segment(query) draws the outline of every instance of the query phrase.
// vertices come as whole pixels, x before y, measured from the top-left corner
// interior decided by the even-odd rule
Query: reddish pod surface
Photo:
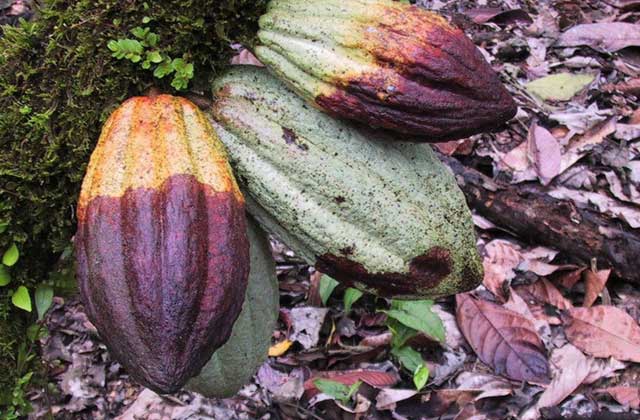
[[[106,124],[92,157],[83,184],[78,207],[78,229],[75,240],[80,290],[88,315],[116,359],[142,384],[158,392],[175,392],[208,361],[214,351],[226,342],[241,308],[247,283],[249,260],[244,202],[228,165],[223,147],[208,122],[196,106],[184,99],[161,95],[154,97],[131,98],[115,111]]]

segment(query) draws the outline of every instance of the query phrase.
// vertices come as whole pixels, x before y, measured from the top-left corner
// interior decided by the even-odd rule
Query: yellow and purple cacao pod
[[[137,381],[157,392],[168,393],[178,390],[191,377],[197,374],[215,350],[228,340],[244,299],[249,269],[249,247],[243,199],[229,165],[224,148],[203,113],[188,100],[166,95],[130,98],[108,118],[92,156],[84,179],[77,209],[78,223],[75,245],[80,293],[88,315],[113,355]]]
[[[516,114],[516,105],[494,71],[471,41],[462,31],[449,24],[443,17],[418,7],[391,0],[271,0],[266,13],[260,19],[259,42],[255,49],[256,56],[278,76],[287,82],[309,102],[336,117],[355,120],[375,128],[379,127],[414,136],[413,141],[438,142],[461,138],[496,128]]]

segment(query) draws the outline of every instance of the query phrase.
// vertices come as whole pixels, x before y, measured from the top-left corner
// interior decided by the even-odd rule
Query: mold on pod
[[[166,393],[175,392],[207,362],[214,351],[228,340],[234,322],[240,312],[246,288],[249,268],[249,249],[244,208],[245,204],[229,166],[224,148],[204,114],[193,104],[185,99],[164,95],[128,99],[110,116],[93,153],[84,179],[77,209],[78,225],[75,242],[79,288],[88,315],[113,355],[137,381],[157,392]]]
[[[268,231],[275,234],[298,254],[322,271],[345,283],[381,296],[410,299],[416,299],[453,294],[474,288],[482,279],[482,267],[475,245],[475,235],[470,212],[452,174],[438,159],[428,145],[404,142],[373,131],[366,132],[307,106],[301,98],[265,70],[239,65],[214,82],[214,103],[211,109],[215,129],[227,147],[232,165],[244,191],[248,210]]]
[[[259,43],[255,49],[256,56],[309,102],[336,117],[355,120],[373,127],[379,127],[414,136],[411,141],[438,142],[461,138],[496,128],[516,114],[516,105],[496,74],[473,43],[458,29],[450,25],[443,17],[418,7],[390,0],[271,0],[266,13],[260,19]]]
[[[187,383],[187,389],[198,392],[206,397],[225,398],[233,396],[248,382],[266,360],[271,342],[271,337],[277,322],[279,306],[279,297],[275,263],[272,256],[269,243],[264,232],[255,222],[249,219],[250,258],[251,262],[249,278],[245,299],[241,313],[234,325],[231,336],[227,342],[216,351],[198,375]]]

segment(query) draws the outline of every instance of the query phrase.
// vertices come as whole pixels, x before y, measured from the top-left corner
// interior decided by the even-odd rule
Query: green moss
[[[74,233],[76,200],[88,159],[98,137],[101,125],[112,110],[125,98],[141,93],[153,85],[171,93],[170,79],[154,79],[153,74],[128,61],[114,59],[106,44],[111,40],[130,36],[130,29],[142,25],[144,16],[152,18],[147,25],[160,36],[159,47],[171,57],[183,57],[195,65],[195,77],[191,86],[207,86],[209,79],[227,64],[231,52],[229,46],[230,41],[250,41],[255,34],[257,17],[261,14],[266,0],[168,0],[160,2],[133,0],[47,0],[32,23],[23,23],[20,28],[4,27],[0,47],[0,220],[9,222],[9,228],[0,238],[0,251],[15,240],[21,249],[21,260],[12,271],[14,282],[31,285],[43,279]]]

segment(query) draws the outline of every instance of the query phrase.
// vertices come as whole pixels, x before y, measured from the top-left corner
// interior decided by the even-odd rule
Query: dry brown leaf
[[[381,388],[390,387],[396,384],[399,380],[397,372],[387,372],[374,370],[370,370],[358,369],[360,370],[338,371],[332,371],[316,372],[313,377],[304,382],[304,389],[308,398],[315,396],[319,391],[316,387],[313,381],[316,379],[326,379],[344,384],[348,386],[352,385],[358,381],[362,381],[375,388]]]
[[[232,58],[231,64],[236,65],[251,65],[261,67],[265,67],[250,51],[246,49],[242,49],[239,53]]]
[[[557,42],[557,46],[567,47],[588,46],[598,51],[605,52],[614,52],[630,46],[640,46],[640,25],[621,22],[604,22],[602,23],[584,24],[573,27],[561,34]]]
[[[584,384],[591,384],[603,378],[609,378],[616,375],[616,371],[621,370],[626,368],[626,364],[613,358],[605,359],[601,359],[589,358],[590,371],[588,376],[583,381]]]
[[[533,322],[539,335],[545,344],[549,342],[551,338],[551,331],[550,324],[546,316],[536,315],[536,313],[544,315],[543,309],[539,306],[534,304],[532,305],[528,304],[514,289],[511,289],[509,299],[503,306],[508,309],[521,314],[522,315]]]
[[[416,395],[419,391],[408,389],[395,389],[385,388],[378,393],[376,397],[376,408],[379,410],[394,410],[397,403],[411,398]]]
[[[573,307],[570,301],[566,299],[554,285],[546,279],[543,278],[532,284],[528,285],[522,285],[515,287],[515,290],[524,298],[527,303],[546,303],[563,310],[568,309]]]
[[[589,355],[604,358],[613,357],[619,360],[640,362],[640,328],[634,319],[624,311],[612,306],[599,305],[591,308],[571,308],[563,314],[563,322],[565,326],[565,334],[570,342]]]
[[[586,267],[581,267],[581,268],[564,273],[556,278],[555,281],[567,290],[571,290],[576,283],[582,278],[582,274],[586,269]]]
[[[604,270],[600,270],[595,272],[591,270],[587,270],[585,273],[585,296],[583,304],[584,307],[588,307],[592,306],[604,288],[606,283],[609,278],[611,273],[611,269]]]
[[[491,21],[498,24],[508,24],[518,22],[532,23],[533,21],[527,12],[522,9],[515,9],[505,10],[501,8],[487,7],[468,9],[465,14],[471,18],[476,24],[483,24]]]
[[[617,123],[616,118],[608,118],[610,119],[597,124],[589,129],[580,136],[572,138],[566,146],[561,159],[561,164],[560,173],[565,171],[581,159],[598,144],[602,143],[607,136],[615,132],[617,128]]]
[[[485,255],[483,259],[484,272],[483,285],[499,299],[506,302],[505,283],[515,277],[514,269],[519,265],[522,260],[519,246],[504,240],[493,240],[485,246]]]
[[[562,401],[581,385],[590,372],[590,366],[586,357],[581,351],[571,344],[566,345],[553,351],[551,355],[551,363],[553,375],[553,379],[548,387],[541,395],[537,403],[538,408],[550,407],[558,404]]]
[[[464,343],[464,339],[457,325],[456,320],[454,315],[444,310],[441,305],[436,304],[432,306],[431,310],[440,318],[445,328],[446,336],[446,344],[452,349],[457,349],[461,347]]]
[[[637,409],[640,408],[640,387],[624,386],[616,386],[604,389],[609,395],[622,405],[627,406],[633,409]]]
[[[528,138],[529,154],[539,179],[543,185],[547,185],[560,173],[561,169],[562,152],[560,144],[554,136],[545,128],[534,122],[529,130]]]
[[[371,347],[373,348],[386,346],[390,344],[392,340],[392,335],[389,331],[384,333],[366,337],[361,340],[359,344],[360,346]]]
[[[461,391],[475,392],[478,393],[473,400],[477,401],[486,398],[505,396],[509,395],[513,393],[513,386],[507,380],[493,375],[476,372],[462,372],[456,379],[457,389]]]
[[[456,315],[459,328],[475,352],[482,361],[493,368],[496,374],[503,375],[515,380],[521,380],[536,383],[549,383],[549,367],[543,343],[536,331],[534,324],[523,316],[493,303],[475,298],[469,293],[456,295],[457,310]]]
[[[468,155],[472,152],[476,142],[473,138],[466,138],[468,139],[449,141],[450,142],[435,143],[431,146],[438,150],[442,153],[449,156],[458,155]]]
[[[564,200],[572,200],[578,207],[589,208],[597,207],[599,211],[624,220],[629,226],[635,229],[640,228],[640,210],[635,206],[626,204],[618,200],[611,198],[606,195],[594,192],[590,192],[582,190],[576,190],[563,187],[558,187],[549,191],[549,195],[557,199]]]

